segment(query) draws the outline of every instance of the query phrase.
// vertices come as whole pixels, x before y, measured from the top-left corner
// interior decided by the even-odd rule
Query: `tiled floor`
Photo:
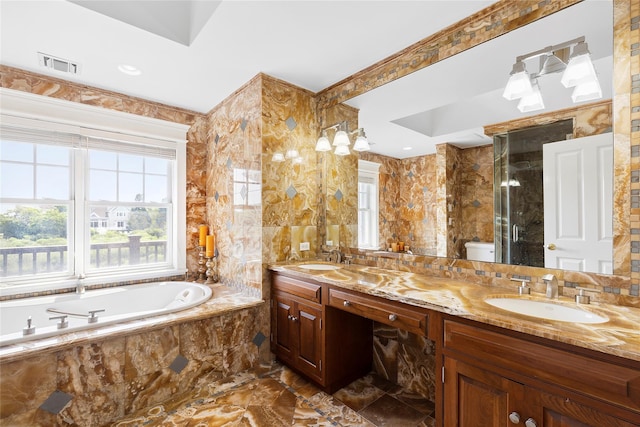
[[[267,372],[239,374],[226,380],[213,382],[197,388],[186,397],[163,405],[159,405],[114,423],[113,427],[150,426],[171,426],[192,427],[215,426],[250,426],[263,427],[286,426],[361,426],[369,427],[380,426],[409,427],[414,426],[431,427],[435,425],[433,417],[434,404],[421,397],[407,393],[397,386],[374,374],[367,375],[330,396],[287,368],[277,365]]]

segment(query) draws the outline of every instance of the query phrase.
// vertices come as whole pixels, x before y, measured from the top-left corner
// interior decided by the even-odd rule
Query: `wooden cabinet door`
[[[274,304],[272,318],[272,349],[277,356],[284,362],[293,363],[294,359],[294,336],[292,328],[294,327],[293,323],[291,319],[294,314],[294,303],[292,299],[283,294],[275,292],[273,296]]]
[[[318,381],[322,380],[321,372],[322,342],[321,330],[322,326],[322,311],[320,307],[313,304],[307,304],[300,302],[295,302],[294,326],[294,333],[297,334],[295,340],[298,346],[298,350],[296,356],[296,366],[302,371],[313,377]]]
[[[543,421],[538,423],[538,427],[631,427],[640,425],[640,415],[631,413],[626,413],[619,415],[627,418],[626,421],[611,414],[612,411],[606,410],[599,410],[592,406],[585,406],[566,398],[559,396],[543,392],[538,392],[539,398],[538,404],[540,412],[536,419]]]
[[[531,410],[524,399],[524,386],[493,373],[446,356],[444,364],[445,370],[444,399],[445,405],[444,426],[471,427],[509,427],[515,424],[509,420],[509,414],[519,414],[522,424],[530,414]]]
[[[323,383],[321,358],[322,354],[322,309],[320,305],[310,302],[305,302],[289,294],[275,291],[273,295],[272,332],[272,350],[281,361],[313,378],[316,382]]]

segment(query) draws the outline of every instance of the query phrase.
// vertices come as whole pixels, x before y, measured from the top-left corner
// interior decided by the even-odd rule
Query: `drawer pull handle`
[[[394,321],[397,320],[397,315],[395,314],[389,314],[388,318],[390,321]]]
[[[525,427],[537,427],[537,424],[535,420],[531,418],[528,418],[525,422]]]
[[[349,301],[345,300],[344,299],[343,305],[344,307],[348,307],[352,305],[351,304]]]
[[[509,416],[509,420],[514,424],[519,424],[520,422],[520,417],[519,413],[515,412],[510,413]]]

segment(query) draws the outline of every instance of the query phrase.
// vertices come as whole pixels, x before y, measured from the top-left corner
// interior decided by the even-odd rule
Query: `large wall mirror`
[[[584,36],[602,88],[602,99],[597,102],[599,127],[594,133],[611,132],[611,116],[602,119],[602,105],[612,98],[613,76],[613,3],[609,1],[586,1],[579,3],[396,80],[347,100],[345,104],[359,109],[359,127],[364,128],[372,145],[371,152],[361,156],[367,160],[380,156],[399,169],[392,172],[401,182],[418,174],[432,174],[421,181],[418,189],[404,186],[392,201],[384,200],[384,190],[380,194],[380,205],[394,206],[399,216],[396,221],[407,223],[412,221],[411,215],[420,209],[433,212],[431,216],[422,215],[406,239],[419,242],[417,235],[433,234],[419,245],[414,244],[415,253],[453,258],[466,257],[461,241],[494,239],[493,135],[486,135],[486,127],[498,123],[526,123],[526,117],[543,115],[553,116],[554,112],[594,103],[590,101],[574,104],[572,100],[572,88],[565,88],[561,83],[561,71],[541,76],[538,81],[545,105],[544,110],[521,113],[517,107],[518,101],[507,101],[502,95],[512,67],[518,56],[576,39]],[[443,180],[442,174],[472,188],[463,204],[480,205],[489,210],[477,209],[478,215],[484,217],[484,223],[465,233],[459,231],[454,239],[436,231],[425,231],[425,223],[438,224],[442,208],[434,206],[437,195],[429,195],[438,179]],[[479,182],[469,182],[463,174],[468,170],[484,177],[482,192],[490,198],[473,197],[474,186],[480,188]],[[459,230],[469,223],[472,209],[461,213],[456,217],[446,216],[449,225],[459,223]],[[525,61],[530,74],[538,72],[544,59],[537,58]],[[432,167],[424,167],[423,158],[448,169],[437,176]],[[446,200],[443,209],[452,211],[461,200]],[[541,266],[520,261],[515,264]],[[449,157],[446,161],[439,158],[444,153]],[[583,125],[591,126],[588,117]],[[379,247],[387,246],[383,238]],[[381,221],[381,229],[389,221]],[[414,199],[407,199],[412,191]]]

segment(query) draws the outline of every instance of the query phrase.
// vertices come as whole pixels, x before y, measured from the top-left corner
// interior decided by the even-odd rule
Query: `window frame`
[[[80,135],[84,137],[118,141],[152,147],[157,146],[165,150],[175,151],[175,165],[173,181],[171,187],[173,208],[171,216],[173,233],[167,239],[167,244],[173,243],[167,252],[171,252],[171,258],[163,268],[149,268],[142,264],[139,268],[116,271],[94,272],[84,280],[85,285],[115,283],[157,278],[163,278],[184,273],[186,265],[186,137],[189,125],[136,115],[5,88],[0,88],[0,98],[2,102],[1,125],[22,128],[33,131],[61,132]],[[40,275],[23,277],[17,276],[2,278],[4,286],[0,287],[0,296],[12,295],[69,288],[77,285],[76,270],[70,275],[46,278]],[[74,188],[75,197],[85,197],[84,188],[78,188],[77,176],[71,184]],[[86,212],[75,211],[73,216],[82,215],[88,226],[91,219]],[[69,247],[72,247],[74,229],[68,231]]]
[[[370,223],[374,224],[374,228],[371,232],[371,245],[363,245],[360,238],[362,233],[358,229],[358,247],[361,249],[379,249],[380,244],[379,215],[380,210],[379,199],[379,169],[381,165],[379,163],[358,159],[358,199],[360,196],[360,183],[368,184],[373,186],[372,194],[370,195],[374,205],[368,214]],[[360,208],[360,200],[358,200],[358,223],[360,224],[361,209]]]

